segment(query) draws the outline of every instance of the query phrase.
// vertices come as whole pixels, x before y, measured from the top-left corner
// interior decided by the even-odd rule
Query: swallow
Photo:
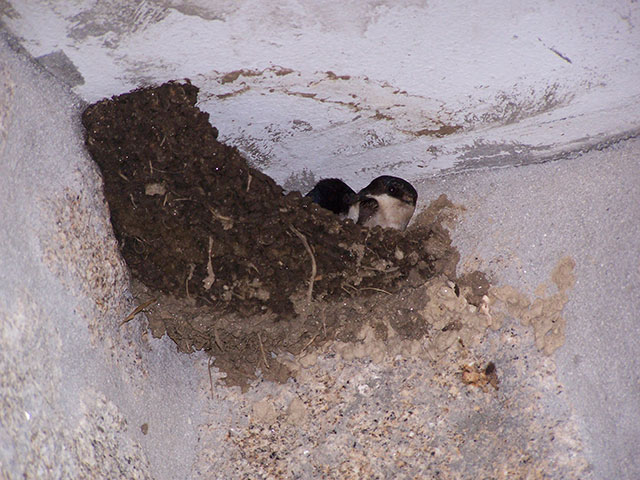
[[[346,183],[339,179],[334,178],[321,180],[306,196],[310,197],[314,202],[344,218],[350,218],[357,224],[371,228],[377,225],[386,228],[405,230],[415,210],[417,195],[415,188],[408,182],[400,178],[391,176],[382,176],[375,179],[366,187],[356,194]]]
[[[414,213],[418,195],[414,187],[408,182],[401,178],[390,176],[380,176],[372,181],[369,185],[358,192],[356,201],[350,205],[347,217],[351,219],[358,224],[370,228],[378,225],[385,228],[392,228],[404,231]]]
[[[354,190],[349,187],[346,183],[339,179],[335,178],[321,179],[310,192],[306,196],[311,198],[315,203],[328,210],[343,217],[347,216],[351,207],[357,200],[357,196]]]

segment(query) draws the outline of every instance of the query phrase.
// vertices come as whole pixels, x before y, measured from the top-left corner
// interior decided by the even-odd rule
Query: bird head
[[[376,178],[366,187],[360,191],[358,195],[362,198],[368,196],[374,196],[386,194],[399,200],[409,205],[415,206],[417,201],[418,194],[414,187],[404,179],[397,177],[385,175]]]

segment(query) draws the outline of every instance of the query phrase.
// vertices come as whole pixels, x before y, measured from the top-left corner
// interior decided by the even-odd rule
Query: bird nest
[[[271,178],[250,166],[237,149],[219,142],[208,115],[195,107],[198,89],[190,84],[168,83],[159,87],[143,89],[92,104],[83,114],[87,148],[101,170],[115,235],[134,279],[135,292],[142,304],[148,302],[150,327],[156,337],[167,333],[183,352],[204,349],[216,356],[216,365],[245,379],[254,375],[256,367],[267,361],[265,352],[284,350],[299,353],[312,340],[317,344],[341,336],[347,338],[360,328],[364,318],[350,313],[346,305],[355,298],[366,303],[415,288],[438,274],[454,279],[459,256],[435,212],[452,205],[445,198],[405,232],[379,228],[365,228],[325,210],[297,192],[286,193]],[[288,372],[272,370],[272,378],[285,378]]]

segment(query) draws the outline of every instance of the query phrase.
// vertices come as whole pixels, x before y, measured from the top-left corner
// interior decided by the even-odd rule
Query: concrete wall
[[[83,132],[78,119],[84,103],[31,60],[10,38],[2,34],[0,39],[0,478],[183,478],[195,455],[196,434],[189,418],[198,410],[197,397],[180,393],[195,387],[196,372],[193,366],[199,357],[178,356],[172,343],[148,339],[137,320],[118,326],[135,306],[127,291],[129,277],[113,236],[97,168],[88,157],[82,144]],[[173,461],[166,463],[165,452],[169,449],[178,453]],[[144,423],[150,426],[145,436],[140,429]]]

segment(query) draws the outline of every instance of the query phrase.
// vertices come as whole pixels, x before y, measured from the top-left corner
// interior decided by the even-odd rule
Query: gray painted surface
[[[306,190],[310,180],[339,175],[359,188],[378,175],[392,171],[413,181],[439,173],[545,161],[640,133],[640,3],[603,0],[584,2],[510,2],[501,0],[461,2],[412,0],[403,2],[287,0],[275,3],[247,0],[229,2],[154,0],[77,1],[69,3],[46,0],[27,2],[7,0],[0,12],[3,21],[30,53],[69,84],[80,97],[90,102],[146,85],[187,77],[201,89],[200,106],[210,114],[224,141],[238,146],[258,167],[289,188]]]
[[[638,454],[640,439],[640,140],[636,139],[559,162],[449,176],[425,181],[418,186],[426,201],[444,192],[454,203],[464,205],[467,209],[453,229],[455,242],[462,252],[461,268],[477,267],[490,273],[498,284],[514,285],[531,296],[539,283],[546,282],[557,260],[568,255],[576,261],[576,282],[564,311],[567,319],[566,343],[555,354],[559,377],[576,412],[587,446],[590,450],[596,479],[640,479],[640,461]]]

